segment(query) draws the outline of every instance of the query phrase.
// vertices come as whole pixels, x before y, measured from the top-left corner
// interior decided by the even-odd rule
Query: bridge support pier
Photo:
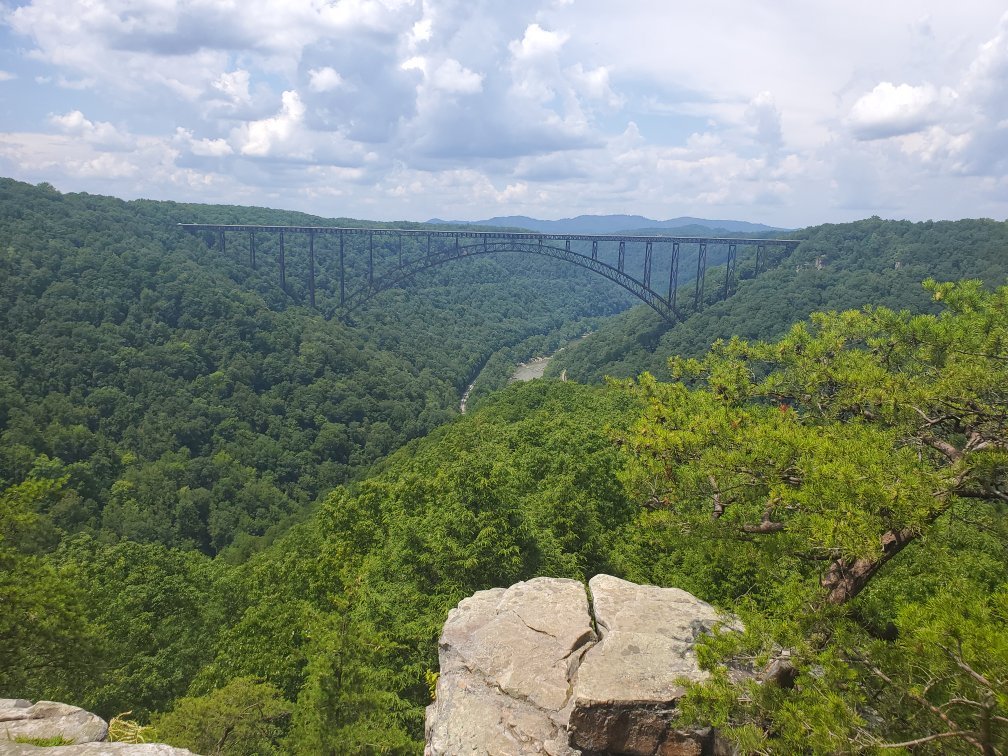
[[[285,292],[287,291],[286,282],[285,257],[285,242],[283,229],[279,234],[279,267],[280,283],[281,289]]]
[[[344,233],[339,233],[339,264],[340,286],[340,305],[343,305],[345,301],[345,262]]]
[[[676,297],[678,286],[678,278],[679,256],[680,249],[678,240],[672,243],[670,266],[670,271],[668,295],[667,300],[674,311],[676,304]]]
[[[645,287],[650,288],[652,260],[652,242],[647,240],[645,247],[644,271],[643,278]]]
[[[308,278],[310,307],[315,308],[316,303],[315,296],[315,266],[314,243],[314,232],[309,232],[309,273]]]
[[[703,296],[705,280],[707,246],[706,242],[700,242],[699,246],[697,266],[696,284],[694,300],[694,310],[698,311],[702,309]]]
[[[724,298],[728,297],[730,289],[730,285],[737,266],[737,245],[730,242],[726,267],[726,275],[724,289]]]
[[[252,269],[256,271],[256,257],[255,234],[254,232],[250,232],[249,244],[250,264]]]

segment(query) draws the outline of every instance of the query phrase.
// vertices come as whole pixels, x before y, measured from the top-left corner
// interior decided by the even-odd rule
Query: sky
[[[772,0],[270,0],[0,0],[0,175],[60,189],[138,198],[269,206],[338,217],[384,220],[473,219],[516,214],[552,219],[585,214],[629,213],[664,219],[687,215],[795,227],[875,216],[912,219],[1008,218],[1008,10],[1003,0]]]

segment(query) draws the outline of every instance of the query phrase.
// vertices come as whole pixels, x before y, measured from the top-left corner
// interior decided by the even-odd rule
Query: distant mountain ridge
[[[690,217],[682,217],[660,221],[637,215],[612,214],[608,215],[584,215],[556,220],[544,220],[523,216],[501,216],[479,221],[447,221],[435,218],[426,222],[434,224],[471,225],[514,227],[547,233],[614,233],[628,230],[671,229],[694,226],[731,232],[765,232],[790,230],[757,223],[734,220],[713,220]]]

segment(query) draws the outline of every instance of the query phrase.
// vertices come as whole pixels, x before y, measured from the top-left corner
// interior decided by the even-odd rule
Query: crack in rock
[[[678,589],[636,585],[610,576],[598,575],[587,586],[567,579],[538,578],[504,589],[478,592],[450,612],[439,645],[443,674],[439,677],[436,702],[427,708],[427,754],[490,753],[502,756],[599,754],[708,754],[715,746],[715,735],[709,730],[686,730],[677,725],[677,702],[684,689],[677,684],[681,676],[703,679],[695,659],[695,641],[717,623],[736,629],[738,623],[724,622],[713,607]]]
[[[528,623],[528,622],[516,609],[508,609],[508,611],[516,616],[522,623],[527,628],[537,633],[545,635],[552,638],[556,638],[557,636],[549,631],[540,629]]]

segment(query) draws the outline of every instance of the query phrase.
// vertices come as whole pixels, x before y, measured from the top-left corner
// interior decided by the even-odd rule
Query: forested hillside
[[[27,479],[68,479],[48,514],[58,530],[195,548],[211,555],[237,542],[243,552],[255,545],[246,541],[303,512],[314,499],[411,438],[420,437],[455,415],[461,391],[493,352],[624,306],[625,298],[600,279],[571,266],[512,256],[468,260],[418,276],[409,290],[388,291],[347,326],[331,316],[333,257],[318,246],[320,313],[305,307],[306,254],[288,242],[288,295],[280,290],[268,247],[259,250],[259,269],[252,271],[238,242],[226,254],[175,228],[176,222],[277,223],[332,225],[354,223],[263,209],[120,200],[86,195],[70,195],[6,180],[0,183],[0,434],[0,483],[11,486]],[[360,257],[348,256],[351,269],[363,267]]]
[[[127,202],[5,182],[0,185],[0,328],[0,696],[64,700],[109,717],[126,711],[154,737],[206,754],[422,753],[424,712],[437,672],[437,636],[450,608],[474,591],[544,574],[584,579],[600,573],[686,589],[745,620],[745,633],[714,638],[703,651],[712,683],[690,689],[683,717],[716,724],[745,752],[998,753],[1008,748],[1008,437],[1008,301],[1005,223],[903,224],[875,220],[806,230],[797,253],[681,325],[665,330],[635,309],[570,351],[569,373],[632,372],[655,364],[661,376],[601,384],[548,380],[510,386],[461,418],[458,395],[488,358],[496,374],[504,355],[553,346],[626,303],[601,277],[532,259],[483,258],[437,269],[359,313],[352,325],[329,318],[333,294],[321,293],[319,312],[304,306],[303,289],[279,292],[267,247],[255,272],[237,243],[228,253],[175,229],[178,220],[339,223],[263,209]],[[728,663],[760,666],[785,648],[791,658],[777,685],[738,686],[727,673]],[[928,276],[986,278],[986,282],[920,284]],[[864,305],[868,309],[806,318],[814,309]],[[331,285],[331,259],[319,277]]]
[[[787,234],[803,241],[792,254],[775,258],[770,269],[752,278],[752,250],[740,254],[740,278],[737,291],[727,301],[718,301],[725,271],[709,268],[707,276],[708,301],[703,311],[670,328],[647,307],[637,307],[618,318],[611,319],[590,338],[558,356],[549,366],[548,375],[557,376],[564,370],[575,380],[596,381],[605,376],[632,377],[646,370],[666,376],[665,363],[670,355],[702,355],[715,340],[737,335],[748,338],[777,338],[793,323],[816,311],[841,310],[871,305],[927,311],[936,310],[919,284],[929,276],[939,280],[980,279],[994,284],[1008,280],[1008,223],[985,220],[914,223],[873,218],[853,223],[816,226]],[[692,302],[693,291],[688,285],[680,294],[680,301]],[[723,261],[711,258],[710,266]]]
[[[53,551],[43,545],[50,483],[27,483],[5,491],[1,557],[19,586],[4,628],[3,690],[74,701],[108,715],[129,709],[167,741],[207,752],[224,738],[227,753],[419,753],[440,628],[449,609],[473,591],[538,575],[585,577],[602,572],[688,590],[745,618],[747,634],[721,639],[708,650],[714,685],[692,690],[685,713],[699,722],[714,721],[747,751],[836,753],[852,745],[864,752],[926,736],[942,753],[971,751],[973,741],[1006,745],[1004,680],[1008,673],[1008,536],[1004,507],[1008,477],[1004,432],[1004,345],[1008,339],[1008,288],[993,298],[978,288],[934,287],[934,295],[954,309],[942,319],[899,315],[883,310],[818,319],[795,327],[780,343],[731,342],[700,361],[680,361],[674,372],[697,387],[654,382],[591,387],[548,380],[512,386],[480,410],[398,450],[364,481],[334,490],[317,513],[240,566],[151,543],[104,544],[86,533],[67,538]],[[789,686],[738,690],[724,674],[723,658],[759,664],[781,647],[789,648],[794,669]],[[29,613],[49,619],[30,633],[16,619]],[[980,732],[985,710],[990,716],[989,737]],[[963,408],[944,417],[933,414],[947,406]],[[948,715],[939,707],[965,700]]]

